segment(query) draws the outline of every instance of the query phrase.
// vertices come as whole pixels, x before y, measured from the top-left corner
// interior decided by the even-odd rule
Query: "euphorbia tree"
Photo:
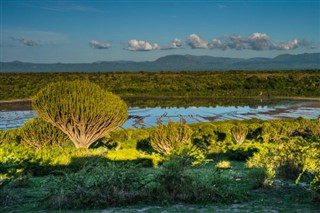
[[[150,136],[150,141],[153,148],[155,150],[165,155],[169,155],[177,151],[184,146],[187,146],[191,144],[192,129],[188,126],[184,124],[174,122],[170,121],[166,126],[162,124],[156,127],[151,131]]]
[[[77,148],[89,148],[90,145],[108,133],[121,126],[126,120],[128,116],[127,107],[124,101],[118,96],[102,89],[97,85],[88,81],[78,81],[66,81],[54,83],[51,83],[36,94],[32,100],[33,109],[45,120],[58,128],[63,132],[67,134]]]

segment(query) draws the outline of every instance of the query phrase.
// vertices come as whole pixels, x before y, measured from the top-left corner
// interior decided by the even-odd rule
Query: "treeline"
[[[146,73],[148,72],[124,73],[50,73],[0,73],[0,100],[27,98],[31,97],[38,91],[49,83],[67,80],[87,79],[98,84],[103,88],[115,93],[123,97],[189,97],[232,98],[259,97],[262,91],[264,95],[277,96],[283,96],[287,97],[294,96],[320,97],[320,70],[300,71],[235,71],[213,72],[168,72]]]

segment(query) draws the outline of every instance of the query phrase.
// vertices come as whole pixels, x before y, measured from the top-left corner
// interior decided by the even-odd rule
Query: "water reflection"
[[[217,105],[207,106],[197,106],[191,102],[189,106],[183,107],[166,106],[169,102],[163,106],[137,106],[129,107],[129,118],[123,126],[123,128],[133,128],[149,127],[161,124],[165,124],[170,121],[174,121],[184,123],[204,122],[220,120],[239,120],[255,118],[266,120],[270,119],[302,117],[307,118],[318,118],[320,114],[320,101],[308,101],[286,100],[269,100],[261,103],[260,100],[251,100],[245,106],[243,99],[237,101],[238,104],[232,105],[225,104],[222,106]],[[9,129],[16,128],[23,125],[27,120],[35,116],[35,113],[31,110],[14,109],[13,111],[9,109],[0,109],[0,129]]]

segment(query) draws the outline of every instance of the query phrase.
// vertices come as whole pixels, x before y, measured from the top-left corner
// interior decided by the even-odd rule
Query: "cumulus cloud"
[[[252,35],[243,37],[244,36],[237,35],[227,36],[225,40],[225,44],[228,48],[233,49],[239,50],[244,49],[259,50],[263,50],[270,49],[270,45],[271,45],[270,41],[270,37],[266,34],[262,33],[253,33]]]
[[[212,39],[208,44],[208,48],[213,49],[220,49],[224,50],[227,49],[227,45],[222,41],[219,39]]]
[[[187,44],[193,49],[201,48],[206,49],[216,49],[225,50],[229,49],[240,50],[254,50],[258,51],[265,50],[288,50],[295,49],[299,47],[303,47],[314,48],[314,45],[311,45],[311,43],[305,40],[294,39],[287,42],[276,43],[272,42],[270,36],[264,33],[257,32],[249,36],[234,35],[230,35],[220,38],[216,38],[212,39],[208,42],[201,39],[201,37],[196,34],[191,34],[187,40]]]
[[[160,46],[156,43],[155,42],[152,46],[149,42],[146,41],[138,40],[133,39],[128,42],[128,46],[127,50],[132,51],[148,51],[160,49]]]
[[[105,43],[94,40],[91,40],[89,43],[90,46],[95,49],[107,49],[111,47],[112,46],[108,43]]]
[[[181,48],[182,47],[182,43],[181,40],[180,40],[176,38],[172,41],[172,43],[170,47],[174,49]]]
[[[199,35],[195,34],[191,34],[188,38],[186,42],[192,49],[204,49],[208,48],[208,43],[203,40],[202,39]]]
[[[282,50],[287,50],[294,49],[300,47],[306,47],[311,49],[315,49],[315,45],[305,40],[302,40],[294,39],[287,42],[288,43],[284,43],[274,44],[271,48],[271,49]]]
[[[179,39],[175,38],[172,42],[170,46],[166,47],[162,47],[161,50],[168,50],[177,49],[181,49],[182,47],[182,41]]]

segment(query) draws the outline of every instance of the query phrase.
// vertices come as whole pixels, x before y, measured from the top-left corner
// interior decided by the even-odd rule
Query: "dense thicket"
[[[313,70],[309,71],[250,71],[200,72],[165,72],[149,73],[145,72],[127,73],[0,73],[0,100],[9,99],[26,98],[30,98],[49,83],[68,80],[87,79],[98,84],[103,88],[115,93],[123,97],[132,97],[136,96],[143,97],[243,97],[258,97],[261,92],[267,93],[273,96],[297,96],[320,97],[320,70]]]

